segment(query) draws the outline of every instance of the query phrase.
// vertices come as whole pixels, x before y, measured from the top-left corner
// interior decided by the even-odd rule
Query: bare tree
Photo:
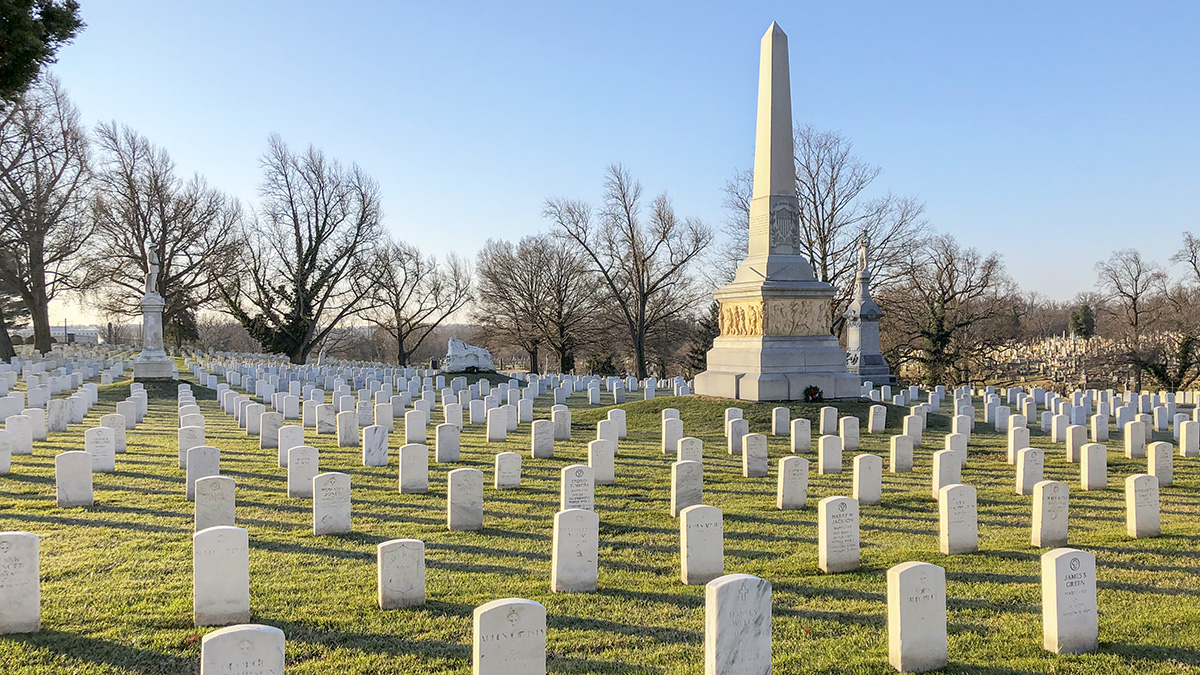
[[[381,206],[378,184],[354,164],[348,170],[312,146],[303,152],[292,152],[279,136],[273,135],[261,163],[265,177],[260,188],[260,215],[247,225],[237,284],[221,287],[222,297],[231,315],[240,322],[266,352],[287,354],[292,363],[301,364],[338,323],[358,310],[366,289],[353,281],[365,275],[370,253],[380,233]]]
[[[18,294],[31,315],[35,348],[44,353],[52,347],[48,310],[50,301],[63,291],[79,287],[80,246],[91,234],[92,226],[87,214],[87,191],[90,174],[88,141],[77,110],[58,81],[50,75],[39,79],[15,105],[8,107],[0,121],[0,280]]]
[[[885,288],[902,273],[908,249],[925,234],[924,204],[915,199],[888,195],[869,199],[863,194],[882,171],[879,167],[865,163],[853,154],[851,142],[837,132],[819,131],[810,126],[796,125],[794,139],[799,221],[803,253],[810,259],[816,278],[834,285],[836,294],[830,308],[832,333],[840,335],[844,322],[843,313],[852,299],[857,262],[856,251],[862,232],[866,230],[872,245],[870,266],[874,288]],[[726,185],[725,207],[731,215],[721,227],[728,238],[719,267],[724,271],[727,281],[747,252],[749,209],[753,180],[752,171],[738,171]]]
[[[1134,388],[1139,391],[1142,387],[1142,377],[1148,357],[1143,342],[1146,333],[1154,328],[1160,316],[1165,298],[1167,278],[1165,271],[1157,264],[1143,259],[1139,251],[1132,249],[1123,249],[1113,253],[1110,259],[1096,263],[1097,286],[1106,300],[1104,309],[1114,320],[1118,333],[1118,340],[1122,343],[1126,360],[1133,368]]]
[[[637,376],[643,379],[647,374],[647,342],[658,330],[668,330],[670,321],[692,310],[700,298],[688,272],[712,241],[712,230],[698,220],[678,218],[665,193],[651,200],[648,217],[643,211],[642,186],[621,165],[612,165],[605,181],[605,202],[597,218],[593,219],[591,207],[583,202],[553,198],[546,202],[544,214],[554,222],[560,235],[578,245],[590,261],[593,270],[601,278],[626,329],[633,350]]]
[[[89,243],[88,288],[94,293],[102,310],[118,316],[139,316],[148,252],[154,249],[160,261],[158,292],[164,298],[163,323],[168,334],[179,347],[187,336],[196,336],[198,312],[217,303],[221,297],[219,289],[232,283],[241,244],[237,228],[242,213],[238,202],[209,187],[198,174],[185,182],[176,175],[174,163],[165,149],[155,146],[134,130],[111,123],[99,125],[94,135],[100,154],[96,172],[95,235]]]
[[[985,256],[975,249],[964,249],[950,235],[940,235],[928,239],[909,251],[900,268],[896,281],[883,295],[880,302],[890,309],[881,322],[881,332],[888,343],[885,347],[893,367],[912,362],[922,367],[927,385],[952,384],[949,378],[969,379],[972,368],[972,360],[1013,337],[1018,326],[1013,313],[1015,291],[996,253]]]
[[[384,240],[378,245],[367,274],[358,281],[367,283],[365,308],[360,315],[396,342],[396,358],[399,365],[407,365],[411,356],[440,324],[465,306],[471,299],[471,271],[466,263],[453,254],[440,264],[433,256],[424,257],[416,247],[400,241]]]
[[[110,314],[101,318],[99,323],[102,328],[100,337],[104,343],[111,345],[129,345],[134,344],[135,338],[141,327],[121,322],[125,315],[114,315]]]
[[[516,246],[506,241],[489,241],[479,255],[480,282],[476,316],[489,338],[502,341],[508,340],[520,346],[531,359],[531,371],[539,368],[538,351],[543,344],[553,351],[558,360],[558,371],[565,373],[573,371],[580,349],[595,341],[606,326],[606,296],[595,292],[600,281],[589,269],[587,260],[574,244],[542,235],[524,237]]]
[[[529,360],[529,371],[539,372],[539,350],[546,339],[536,320],[543,297],[544,276],[527,237],[517,246],[502,240],[488,240],[478,254],[476,269],[478,276],[476,295],[475,318],[482,328],[482,337],[490,344],[498,343],[514,346],[525,352]]]

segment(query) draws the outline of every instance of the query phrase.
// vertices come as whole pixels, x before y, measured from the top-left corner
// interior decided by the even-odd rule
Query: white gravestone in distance
[[[518,598],[506,598],[492,601],[476,608],[473,615],[473,675],[546,675],[546,611],[544,606],[536,602]],[[470,469],[458,469],[454,471],[467,471]]]
[[[1068,536],[1069,487],[1064,482],[1046,480],[1035,484],[1033,494],[1033,510],[1031,544],[1037,548],[1066,547]]]
[[[944,555],[954,555],[978,552],[978,519],[977,492],[975,487],[962,484],[952,484],[941,487],[939,494],[939,551]]]
[[[723,512],[716,507],[705,505],[695,505],[683,509],[680,514],[681,581],[686,585],[706,584],[724,573]]]
[[[0,634],[39,632],[41,625],[40,602],[40,574],[39,539],[35,534],[23,532],[0,532],[0,606],[3,610],[0,614]]]
[[[809,460],[802,457],[788,456],[780,459],[778,465],[777,508],[781,510],[803,509],[807,503],[807,493],[809,477]]]
[[[1125,490],[1127,536],[1133,538],[1158,537],[1161,533],[1159,485],[1157,478],[1149,474],[1136,474],[1126,478]]]
[[[672,517],[677,517],[684,508],[703,503],[703,466],[700,462],[686,460],[674,462],[671,467],[671,497],[670,510]]]
[[[749,574],[730,574],[714,579],[707,584],[705,590],[705,675],[768,675],[772,672],[771,607],[771,582]]]
[[[250,616],[249,597],[248,535],[247,530],[236,527],[220,526],[203,530],[193,535],[193,607],[194,623],[196,627],[246,623]]]
[[[422,541],[414,539],[396,539],[379,544],[377,548],[377,572],[378,602],[380,609],[386,610],[425,604],[426,599],[425,582],[425,547]]]
[[[200,675],[223,675],[252,673],[256,675],[284,675],[285,661],[285,635],[279,628],[256,624],[239,624],[208,633],[201,640]]]
[[[211,527],[222,526],[235,526],[235,482],[233,478],[216,475],[197,479],[195,485],[194,530],[197,532]]]
[[[594,475],[590,466],[576,464],[565,467],[560,471],[560,510],[577,509],[583,509],[594,510]]]
[[[470,468],[461,468],[450,471],[447,475],[447,528],[452,531],[469,530],[480,530],[483,526],[483,495],[484,475],[481,470]]]
[[[856,500],[841,496],[832,496],[821,500],[818,505],[818,553],[820,569],[827,573],[835,573],[857,569],[860,565],[859,507]]]
[[[906,562],[888,569],[887,583],[889,663],[900,672],[923,672],[947,666],[947,618],[944,569],[936,565],[920,562]]]
[[[56,489],[57,505],[62,508],[93,505],[92,456],[84,451],[69,451],[56,455],[55,460]]]
[[[312,479],[318,474],[319,458],[318,449],[311,446],[296,446],[288,450],[287,485],[288,498],[305,498],[312,497]]]
[[[522,457],[517,453],[509,451],[496,454],[494,460],[494,488],[498,490],[517,489],[521,487],[522,465]]]
[[[315,476],[312,480],[312,490],[313,494],[312,505],[313,533],[316,536],[340,534],[349,534],[351,530],[351,496],[350,475],[337,472],[329,472]]]
[[[461,444],[461,427],[452,423],[444,423],[435,426],[435,462],[441,463],[459,461]]]
[[[552,545],[551,586],[552,592],[591,592],[596,590],[598,575],[598,538],[599,518],[595,511],[584,509],[570,509],[556,513],[554,517]]]
[[[1095,575],[1095,557],[1091,553],[1069,548],[1059,548],[1041,555],[1041,579],[1044,649],[1054,653],[1078,654],[1094,651],[1098,646],[1097,585]]]

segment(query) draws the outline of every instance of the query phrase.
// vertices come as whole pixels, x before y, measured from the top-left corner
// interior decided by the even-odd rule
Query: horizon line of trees
[[[46,73],[0,111],[0,359],[16,353],[10,331],[31,325],[36,350],[50,350],[49,304],[73,296],[120,323],[138,318],[149,251],[161,260],[158,292],[163,296],[165,336],[171,344],[247,345],[303,363],[319,352],[367,355],[402,363],[437,354],[434,342],[448,334],[488,345],[502,360],[532,369],[689,376],[701,371],[719,328],[711,289],[730,280],[746,249],[751,177],[738,170],[725,186],[728,218],[718,229],[678,213],[666,192],[650,196],[629,169],[617,163],[607,167],[598,204],[555,196],[542,204],[547,230],[513,241],[487,240],[473,262],[454,255],[439,259],[385,233],[379,184],[356,164],[345,165],[311,145],[298,150],[272,134],[258,163],[263,176],[253,206],[212,187],[201,175],[181,176],[167,150],[112,120],[87,129],[60,83]],[[1200,240],[1189,233],[1173,261],[1191,272],[1173,281],[1163,267],[1129,248],[1097,264],[1097,293],[1082,294],[1070,307],[1021,292],[998,255],[963,246],[924,221],[924,204],[912,198],[869,192],[881,169],[858,158],[844,136],[798,124],[794,134],[800,242],[818,280],[831,284],[830,331],[841,338],[844,312],[853,296],[859,240],[868,234],[874,297],[884,310],[880,342],[893,369],[929,383],[961,382],[987,376],[996,350],[1055,331],[1112,337],[1123,346],[1109,368],[1140,387],[1145,374],[1165,385],[1188,385],[1200,377]],[[474,326],[447,326],[468,317]]]

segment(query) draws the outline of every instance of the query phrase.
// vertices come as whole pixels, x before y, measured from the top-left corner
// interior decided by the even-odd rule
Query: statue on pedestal
[[[147,270],[144,296],[140,303],[143,314],[143,349],[134,363],[134,381],[158,381],[175,379],[176,373],[173,360],[166,354],[163,344],[163,328],[162,315],[165,303],[158,291],[158,279],[160,271],[160,260],[155,249],[150,245],[147,257]]]

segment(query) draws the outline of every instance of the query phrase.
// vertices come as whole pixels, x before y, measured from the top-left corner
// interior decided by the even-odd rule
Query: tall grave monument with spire
[[[162,313],[166,303],[157,289],[160,266],[156,251],[151,247],[148,254],[145,292],[140,304],[143,314],[143,349],[134,362],[133,371],[135,381],[163,381],[175,379],[174,362],[164,351]]]
[[[830,332],[832,286],[815,278],[810,261],[802,254],[795,175],[787,37],[775,22],[762,37],[752,200],[750,206],[748,255],[738,268],[734,280],[714,293],[720,305],[720,332],[707,356],[707,370],[695,377],[695,393],[754,401],[804,400],[806,390],[830,399],[860,396],[860,378],[846,370],[847,356]]]
[[[871,275],[869,269],[870,240],[865,229],[861,235],[855,296],[843,316],[846,321],[847,337],[847,369],[858,376],[862,382],[871,382],[873,386],[886,385],[895,385],[897,380],[881,352],[879,338],[879,320],[884,315],[870,295],[870,285]]]

